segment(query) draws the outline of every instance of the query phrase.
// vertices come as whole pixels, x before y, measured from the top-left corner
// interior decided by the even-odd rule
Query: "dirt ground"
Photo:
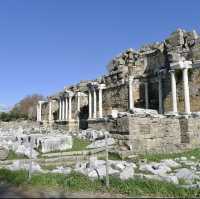
[[[62,190],[53,188],[46,189],[48,188],[41,188],[21,187],[16,187],[8,185],[0,185],[0,198],[125,198],[126,196],[119,194],[104,193],[98,192],[100,193],[79,192],[66,192]]]

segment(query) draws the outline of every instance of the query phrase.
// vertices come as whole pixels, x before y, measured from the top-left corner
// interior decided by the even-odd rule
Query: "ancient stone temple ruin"
[[[126,144],[132,152],[170,152],[195,147],[200,145],[200,108],[200,37],[196,31],[188,32],[182,29],[178,29],[162,42],[158,42],[144,46],[138,50],[128,49],[113,58],[108,65],[108,73],[95,80],[87,81],[82,81],[78,84],[65,87],[62,91],[54,95],[48,97],[48,101],[39,101],[37,108],[37,118],[38,122],[52,126],[52,128],[64,128],[68,130],[93,128],[96,129],[105,129],[109,131],[118,142],[120,144]]]

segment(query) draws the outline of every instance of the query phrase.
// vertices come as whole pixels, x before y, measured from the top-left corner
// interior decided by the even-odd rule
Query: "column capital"
[[[175,69],[171,69],[170,68],[169,73],[175,73]]]
[[[144,78],[142,81],[142,83],[147,84],[149,82],[147,78]]]
[[[106,85],[104,84],[99,84],[98,89],[101,90],[105,89],[106,87]]]
[[[38,104],[42,105],[42,104],[46,102],[47,101],[40,101],[42,100],[38,101]]]
[[[129,76],[128,79],[128,80],[131,84],[133,82],[134,76]]]
[[[177,62],[170,63],[170,68],[173,69],[181,69],[188,68],[192,68],[192,61],[182,60],[181,60]]]

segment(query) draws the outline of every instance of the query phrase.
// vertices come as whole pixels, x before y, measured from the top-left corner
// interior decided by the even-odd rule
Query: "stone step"
[[[80,151],[76,151],[62,152],[50,153],[42,154],[41,157],[45,158],[54,157],[73,156],[81,156],[93,154],[99,153],[105,151],[105,148],[99,148],[95,149],[87,150]]]

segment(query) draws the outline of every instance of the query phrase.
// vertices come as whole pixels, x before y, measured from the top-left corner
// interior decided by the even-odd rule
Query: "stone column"
[[[188,76],[188,68],[184,68],[183,71],[183,81],[184,97],[185,113],[190,114],[190,100],[189,91]]]
[[[68,116],[70,121],[72,118],[72,107],[71,103],[72,99],[72,96],[69,96],[69,115]]]
[[[133,77],[129,77],[129,110],[132,110],[134,107],[133,90]]]
[[[93,117],[95,120],[96,116],[96,107],[97,109],[96,104],[96,90],[97,89],[93,88]]]
[[[62,119],[62,102],[60,97],[59,102],[59,121],[63,120]]]
[[[162,85],[162,76],[163,75],[159,74],[158,79],[158,87],[159,101],[159,113],[162,114],[163,114],[163,100]]]
[[[50,99],[49,104],[49,123],[52,122],[52,101]]]
[[[99,87],[99,118],[102,118],[103,117],[102,108],[102,89],[103,88]]]
[[[179,112],[177,110],[177,102],[176,87],[176,81],[175,74],[175,70],[170,70],[171,78],[171,86],[172,96],[172,100],[173,112],[175,113]]]
[[[145,90],[145,108],[148,109],[149,107],[149,100],[148,87],[148,82],[146,81],[144,82]]]
[[[39,101],[37,105],[37,121],[40,122],[41,122],[41,112],[42,106],[41,108],[42,104],[40,101]]]
[[[37,111],[37,121],[39,121],[39,107],[38,103],[36,107]]]
[[[89,119],[93,118],[92,117],[92,97],[90,88],[89,87],[88,94],[88,98],[89,112]]]
[[[62,121],[66,120],[65,119],[65,99],[63,97],[62,102]]]
[[[80,112],[80,92],[78,92],[77,95],[77,111]]]
[[[44,102],[40,101],[39,106],[39,111],[40,109],[39,114],[40,121],[42,121],[42,103]]]
[[[68,100],[66,96],[65,101],[65,118],[67,122],[68,119]]]

